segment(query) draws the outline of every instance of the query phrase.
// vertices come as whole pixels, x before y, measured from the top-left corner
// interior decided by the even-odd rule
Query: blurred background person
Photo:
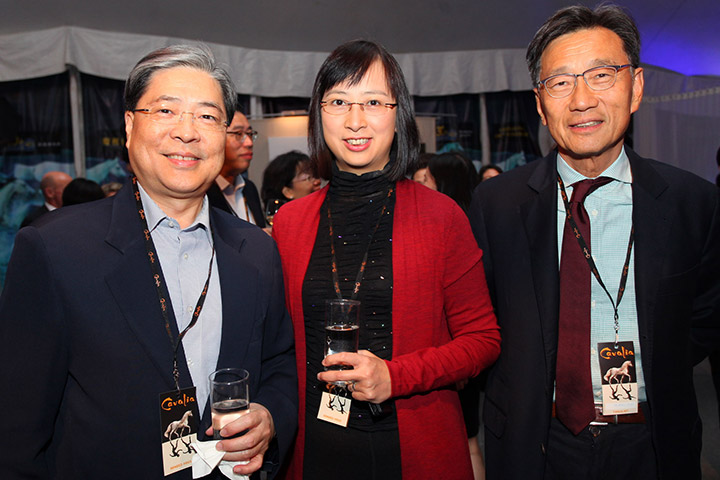
[[[479,181],[481,182],[496,176],[504,172],[503,171],[502,168],[493,164],[489,164],[491,165],[486,165],[480,168],[478,172]]]
[[[311,169],[309,156],[299,151],[294,150],[278,156],[270,162],[264,171],[262,184],[261,197],[265,208],[266,220],[272,226],[272,217],[280,206],[288,201],[303,197],[320,189],[322,180],[314,177]]]
[[[426,173],[427,175],[427,167],[429,160],[436,154],[432,153],[424,153],[419,155],[415,168],[410,177],[413,180],[424,185],[427,180]]]
[[[243,174],[248,170],[253,157],[253,148],[258,132],[253,130],[247,118],[243,113],[236,111],[230,124],[227,129],[225,151],[225,158],[222,170],[207,192],[210,204],[262,228],[266,226],[263,212],[257,188],[253,182],[245,178]]]
[[[62,200],[63,206],[67,206],[79,204],[101,199],[106,196],[102,188],[97,182],[84,178],[76,178],[69,183],[65,188],[62,195]]]
[[[473,165],[470,161],[462,155],[456,152],[436,155],[429,159],[425,185],[432,189],[449,196],[461,207],[464,212],[467,212],[472,198],[472,192],[477,183],[477,174]]]
[[[286,288],[286,301],[294,323],[300,398],[299,433],[287,478],[406,479],[423,478],[467,479],[473,475],[458,394],[451,387],[457,382],[476,375],[497,358],[500,338],[487,290],[480,252],[472,236],[467,218],[454,202],[407,179],[420,148],[410,95],[397,61],[379,44],[355,40],[337,48],[324,62],[315,81],[309,112],[309,142],[314,171],[330,184],[319,192],[284,205],[275,218],[274,234],[281,256]],[[337,353],[324,358],[326,301],[337,298],[360,300],[359,353]],[[317,419],[328,400],[342,405],[347,427]],[[323,371],[341,366],[352,369]]]
[[[114,196],[118,191],[122,188],[123,184],[119,182],[108,182],[110,183],[103,184],[101,187],[106,197]]]
[[[28,225],[41,216],[46,213],[62,206],[62,197],[63,191],[67,184],[72,181],[72,177],[65,172],[57,171],[50,171],[43,175],[41,179],[40,186],[44,199],[44,204],[30,211],[21,224],[21,228]]]

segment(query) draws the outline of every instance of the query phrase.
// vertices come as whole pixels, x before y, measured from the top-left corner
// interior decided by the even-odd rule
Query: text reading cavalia
[[[619,357],[626,358],[629,356],[634,357],[634,352],[624,347],[621,347],[615,350],[610,348],[606,347],[600,351],[600,356],[605,359],[610,359],[614,357]]]
[[[170,397],[166,397],[162,402],[162,409],[168,411],[174,407],[179,405],[186,406],[196,402],[196,399],[194,397],[183,394],[181,398],[175,399]]]

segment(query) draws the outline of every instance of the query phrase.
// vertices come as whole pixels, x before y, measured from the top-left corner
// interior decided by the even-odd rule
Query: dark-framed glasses
[[[349,102],[339,99],[331,99],[333,100],[321,101],[321,108],[327,113],[331,115],[342,115],[350,112],[353,105],[358,105],[367,115],[378,116],[383,115],[387,112],[397,107],[397,103],[388,103],[377,100],[372,100],[365,102]]]
[[[564,98],[571,94],[577,86],[577,77],[582,77],[589,88],[595,91],[602,91],[611,88],[615,83],[619,71],[632,66],[630,63],[623,65],[603,65],[589,69],[580,74],[565,73],[551,76],[543,80],[538,83],[538,88],[544,88],[548,95],[554,98]]]
[[[258,136],[258,132],[255,130],[249,129],[244,131],[228,131],[227,134],[236,136],[239,143],[243,143],[247,138],[251,138],[252,142],[256,140]]]
[[[181,110],[165,106],[158,106],[150,108],[140,108],[132,110],[133,113],[141,113],[147,115],[150,120],[159,124],[172,126],[180,124],[184,115],[190,115],[193,124],[196,128],[211,131],[223,131],[227,128],[227,124],[222,118],[217,110],[212,108],[204,109],[200,109],[194,112]]]

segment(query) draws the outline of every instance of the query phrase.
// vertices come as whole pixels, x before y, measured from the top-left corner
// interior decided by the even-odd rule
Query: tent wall
[[[51,29],[0,36],[0,81],[6,81],[46,76],[64,72],[67,65],[74,65],[81,72],[106,78],[124,80],[136,62],[151,50],[173,44],[198,42],[177,38],[108,32],[76,27],[60,27]],[[405,74],[411,94],[424,96],[511,90],[529,90],[531,86],[524,59],[524,49],[507,49],[405,54],[395,55]],[[239,93],[271,97],[291,96],[308,97],[317,72],[328,52],[300,52],[261,50],[208,43],[219,61],[227,65]]]

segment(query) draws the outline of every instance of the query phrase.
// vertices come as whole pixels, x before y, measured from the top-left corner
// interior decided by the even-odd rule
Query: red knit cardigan
[[[450,198],[411,181],[403,180],[397,183],[392,240],[393,294],[392,316],[393,336],[393,358],[388,363],[397,413],[403,477],[407,479],[440,478],[447,480],[473,478],[467,439],[457,393],[453,389],[455,382],[478,374],[496,359],[500,350],[500,335],[488,293],[481,260],[482,254],[477,246],[465,214]],[[305,432],[305,412],[306,360],[302,286],[318,230],[321,206],[327,193],[327,187],[317,192],[286,204],[274,218],[273,233],[280,252],[284,274],[287,306],[294,324],[299,388],[299,431],[286,476],[290,479],[302,479]]]

